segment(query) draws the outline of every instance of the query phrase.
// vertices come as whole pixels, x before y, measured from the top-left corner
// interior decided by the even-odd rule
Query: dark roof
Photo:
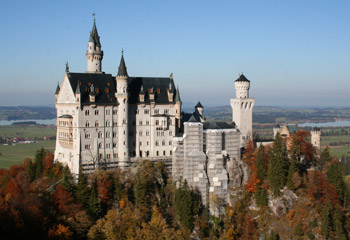
[[[144,99],[144,103],[150,103],[149,92],[153,87],[153,92],[155,96],[155,103],[160,104],[170,104],[167,91],[168,89],[169,84],[172,80],[169,78],[162,78],[140,77],[129,77],[128,83],[129,97],[129,102],[133,104],[138,103],[139,103],[139,95],[141,91],[141,86],[143,86],[143,92],[145,95]]]
[[[181,102],[180,94],[179,89],[178,87],[177,87],[175,95],[175,102]]]
[[[89,42],[94,42],[95,44],[95,46],[97,46],[101,48],[100,40],[100,36],[99,38],[96,25],[95,19],[94,22],[92,32],[90,32],[90,35]]]
[[[120,64],[118,69],[118,73],[117,76],[128,76],[127,71],[127,70],[124,59],[123,55],[122,53]]]
[[[243,74],[243,73],[239,75],[238,79],[235,80],[235,82],[238,81],[246,82],[250,82]]]
[[[201,104],[199,101],[195,107],[196,108],[203,108],[202,104]]]
[[[207,129],[231,129],[235,128],[235,123],[233,122],[230,123],[226,122],[204,122],[204,127],[202,128]]]
[[[201,122],[199,121],[198,121],[194,115],[192,114],[188,121],[186,122]]]
[[[57,87],[55,93],[55,95],[59,93],[60,89],[59,84],[58,82]]]
[[[199,114],[197,112],[189,113],[182,112],[182,116],[181,118],[183,122],[188,122],[192,116],[193,117],[196,119],[196,122],[201,122]]]
[[[90,104],[90,100],[89,96],[90,92],[90,89],[92,85],[94,86],[95,98],[95,102],[92,104],[113,104],[117,105],[117,102],[115,98],[115,94],[116,84],[114,79],[111,74],[82,73],[69,73],[68,76],[72,89],[76,89],[75,95],[80,90],[81,97],[81,101],[82,105],[86,105]]]
[[[70,119],[73,118],[72,115],[66,114],[67,115],[62,115],[57,118],[66,118]]]

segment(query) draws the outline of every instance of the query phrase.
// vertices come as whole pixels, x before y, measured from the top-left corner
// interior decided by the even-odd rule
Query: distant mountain
[[[0,120],[32,120],[41,120],[52,119],[56,118],[56,110],[54,107],[34,106],[18,106],[14,107],[10,106],[0,106]]]

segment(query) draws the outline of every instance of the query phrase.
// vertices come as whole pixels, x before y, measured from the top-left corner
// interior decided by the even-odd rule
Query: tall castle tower
[[[245,146],[248,140],[252,139],[253,135],[252,128],[252,113],[254,105],[254,98],[249,98],[250,81],[241,73],[238,78],[235,82],[236,98],[231,98],[231,104],[233,115],[232,120],[237,126],[241,133],[241,147]]]
[[[119,164],[118,164],[121,169],[126,169],[129,165],[129,159],[128,136],[129,135],[128,128],[128,100],[129,102],[128,95],[128,76],[126,67],[123,55],[123,50],[122,53],[120,64],[116,78],[116,91],[115,96],[119,104],[118,111],[118,146]]]
[[[320,128],[319,128],[316,127],[311,130],[311,142],[314,148],[315,148],[317,158],[318,157],[320,157],[321,141],[321,132]]]
[[[87,65],[87,72],[92,73],[101,73],[102,71],[102,66],[103,52],[101,48],[100,38],[97,31],[96,22],[94,18],[94,22],[92,30],[90,33],[89,43],[88,44],[88,50],[86,51]]]

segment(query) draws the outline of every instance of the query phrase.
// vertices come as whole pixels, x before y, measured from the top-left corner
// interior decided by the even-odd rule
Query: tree
[[[191,232],[193,229],[194,223],[193,225],[193,220],[194,212],[193,205],[195,205],[192,192],[189,188],[187,181],[185,181],[180,183],[180,187],[175,191],[175,205],[177,214],[182,225]]]
[[[329,208],[327,205],[323,207],[321,217],[321,227],[322,235],[326,238],[324,239],[328,239],[330,233],[331,223]]]
[[[78,179],[78,183],[76,186],[75,197],[78,201],[78,202],[82,203],[83,207],[86,209],[88,208],[88,204],[90,195],[90,192],[88,186],[88,180],[87,176],[80,171],[79,174]]]
[[[343,202],[344,202],[346,194],[345,194],[347,189],[345,183],[343,179],[343,173],[340,167],[342,167],[338,164],[332,163],[331,164],[328,169],[327,176],[328,176],[328,180],[331,184],[335,186],[336,190],[340,200]]]
[[[43,168],[42,161],[44,158],[46,154],[44,149],[43,147],[38,150],[37,151],[35,157],[34,165],[35,167],[35,178],[37,178],[41,177],[42,171],[43,173]]]
[[[331,162],[332,159],[330,153],[329,147],[327,146],[322,152],[320,156],[320,166],[321,170],[325,167],[327,163]]]
[[[271,190],[275,196],[279,196],[280,194],[280,189],[284,187],[286,183],[288,171],[289,164],[287,156],[286,147],[279,133],[277,133],[272,145],[271,152],[268,174],[269,186]]]
[[[287,187],[292,190],[295,190],[296,188],[293,182],[293,178],[294,174],[299,174],[300,170],[299,162],[299,158],[298,157],[300,153],[300,149],[297,140],[297,136],[295,135],[293,135],[293,140],[290,152],[290,163],[288,171],[287,182]]]

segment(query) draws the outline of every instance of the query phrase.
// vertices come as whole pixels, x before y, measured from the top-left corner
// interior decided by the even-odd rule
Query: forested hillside
[[[243,160],[250,170],[248,182],[243,190],[243,196],[235,201],[233,206],[227,207],[226,214],[220,217],[210,216],[205,207],[201,204],[199,196],[183,181],[177,189],[162,163],[155,164],[148,161],[141,162],[137,167],[124,171],[119,170],[107,171],[100,169],[89,175],[80,174],[78,181],[74,181],[68,169],[59,164],[53,164],[53,154],[40,149],[33,160],[27,159],[21,164],[12,166],[9,170],[0,170],[0,227],[1,239],[187,239],[349,239],[350,228],[349,207],[350,200],[349,189],[343,176],[339,163],[330,156],[328,149],[322,152],[320,159],[315,158],[311,144],[307,141],[308,133],[303,130],[293,136],[292,141],[287,145],[278,135],[271,147],[256,146],[251,142],[247,145]]]

